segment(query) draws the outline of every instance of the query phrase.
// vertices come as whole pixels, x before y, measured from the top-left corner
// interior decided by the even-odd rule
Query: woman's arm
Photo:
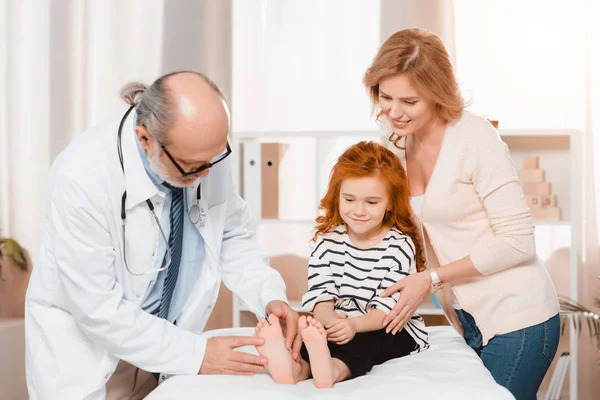
[[[441,267],[436,268],[435,270],[441,282],[445,284],[452,284],[459,281],[483,275],[481,273],[473,264],[469,255],[458,260]],[[429,270],[423,272],[430,274]]]
[[[390,296],[400,291],[401,295],[398,302],[391,312],[387,315],[383,321],[383,326],[387,326],[386,331],[395,333],[404,327],[405,324],[414,313],[423,300],[430,294],[432,287],[431,272],[427,270],[413,274],[399,281],[384,291],[382,297]],[[445,284],[451,284],[461,280],[483,275],[475,268],[468,255],[458,260],[444,266],[435,269],[441,282]]]
[[[465,171],[471,179],[474,189],[482,203],[493,231],[493,235],[485,236],[475,243],[469,254],[471,264],[483,275],[489,275],[519,264],[530,259],[535,256],[535,249],[534,228],[529,207],[528,207],[511,158],[507,146],[501,139],[492,126],[486,122],[482,122],[481,126],[473,136],[473,140],[466,153]]]

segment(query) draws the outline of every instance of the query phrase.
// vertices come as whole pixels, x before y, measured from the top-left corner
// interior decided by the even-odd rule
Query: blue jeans
[[[463,310],[455,310],[464,330],[464,337],[467,344],[477,352],[484,364],[498,384],[505,387],[514,395],[517,400],[535,400],[538,389],[556,353],[560,335],[560,320],[558,314],[543,323],[505,334],[493,336],[486,346],[482,346],[482,335],[471,314]]]

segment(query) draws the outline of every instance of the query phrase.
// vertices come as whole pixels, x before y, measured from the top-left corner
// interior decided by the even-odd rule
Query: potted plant
[[[21,247],[18,242],[12,239],[0,237],[0,318],[24,318],[24,309],[25,295],[31,271],[31,263],[26,250]]]
[[[590,336],[595,338],[598,348],[600,348],[600,316],[597,312],[592,311],[581,304],[566,297],[560,297],[559,300],[560,306],[561,328],[561,335],[564,333],[567,322],[572,321],[576,332],[580,334],[582,330],[587,328]],[[594,304],[596,308],[600,309],[600,297],[595,299]]]

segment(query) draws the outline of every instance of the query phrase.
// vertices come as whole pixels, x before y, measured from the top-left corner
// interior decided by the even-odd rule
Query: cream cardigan
[[[483,276],[453,285],[455,294],[463,309],[472,314],[483,336],[484,345],[497,334],[503,334],[541,323],[556,315],[559,310],[557,295],[550,277],[535,252],[534,228],[531,216],[506,145],[488,121],[466,110],[459,120],[448,125],[434,169],[424,195],[420,218],[428,267],[435,268],[468,256]],[[462,332],[461,325],[451,305],[451,288],[447,286],[436,295],[453,327]],[[405,151],[392,147],[406,169]]]

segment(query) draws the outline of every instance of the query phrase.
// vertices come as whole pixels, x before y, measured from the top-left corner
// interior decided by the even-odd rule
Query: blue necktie
[[[177,281],[182,251],[184,216],[184,189],[175,187],[167,183],[162,184],[172,191],[172,198],[170,212],[170,224],[169,247],[171,251],[171,264],[164,272],[166,274],[160,306],[158,312],[158,317],[167,319],[169,312],[172,297]],[[165,258],[163,262],[163,268],[167,260],[167,254],[165,254]]]

